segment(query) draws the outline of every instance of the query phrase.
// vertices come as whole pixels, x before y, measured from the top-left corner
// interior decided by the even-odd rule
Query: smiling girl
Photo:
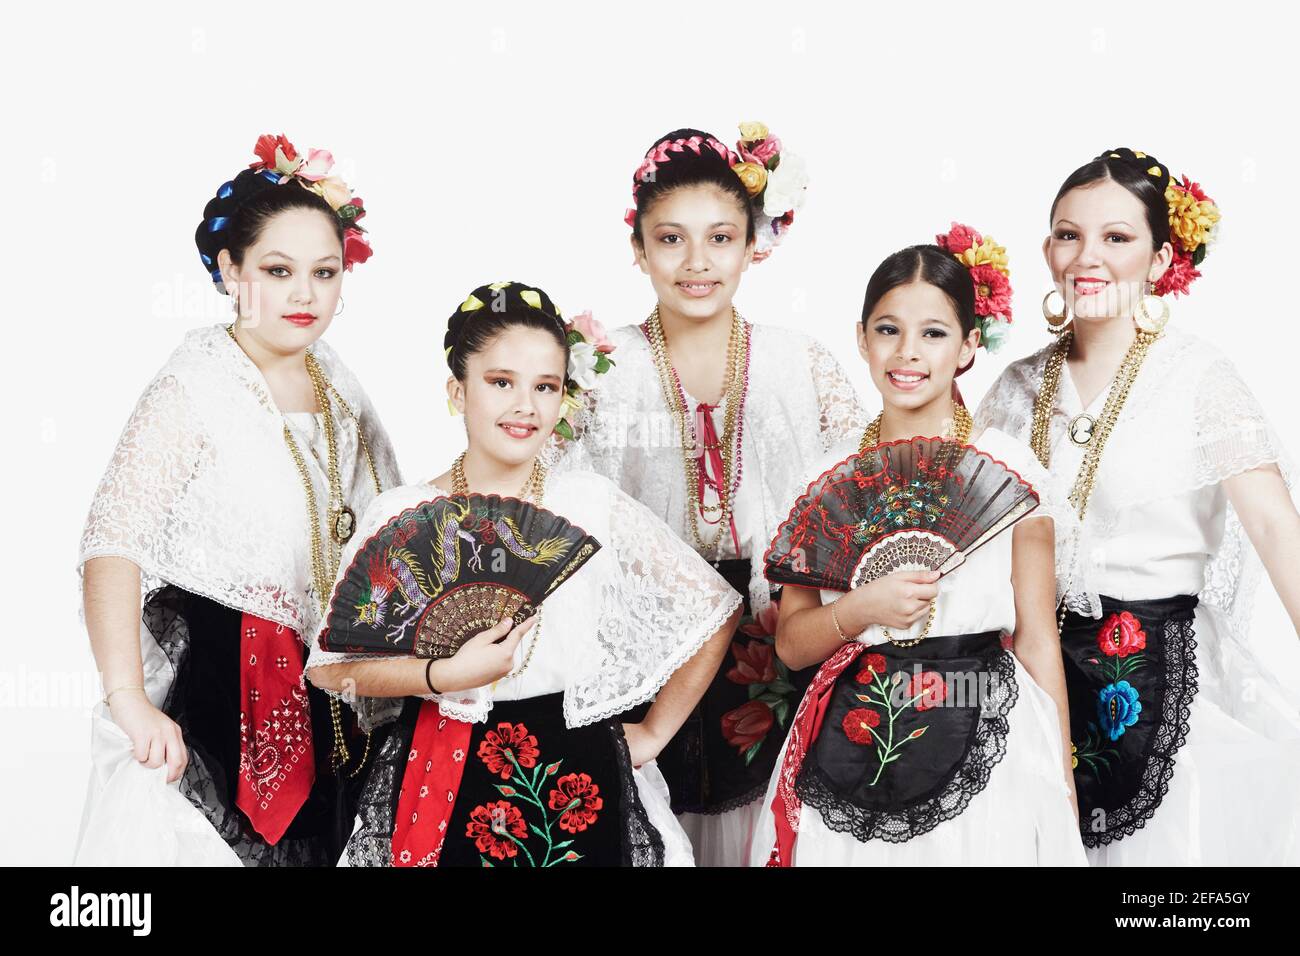
[[[356,514],[400,476],[386,435],[358,381],[321,339],[342,302],[343,273],[371,255],[357,222],[365,209],[330,171],[332,156],[320,149],[303,158],[283,136],[258,139],[255,163],[218,189],[195,233],[201,260],[217,291],[233,297],[234,323],[191,331],[140,398],[96,493],[81,541],[85,621],[106,694],[95,720],[95,770],[78,860],[105,865],[233,860],[248,865],[323,865],[335,863],[346,835],[334,832],[336,815],[354,803],[369,739],[342,722],[338,705],[303,683],[304,638],[313,632],[342,547],[353,533]],[[198,835],[166,832],[130,788],[132,760],[164,772],[205,818]],[[200,855],[218,836],[233,850]],[[173,846],[172,856],[148,857],[146,847]]]
[[[512,281],[476,288],[452,316],[445,340],[449,399],[466,420],[467,448],[448,471],[425,483],[392,490],[374,501],[340,567],[346,570],[363,542],[399,514],[441,497],[477,494],[518,498],[566,518],[596,538],[601,548],[546,599],[536,615],[512,628],[509,617],[472,638],[448,659],[373,658],[312,648],[309,679],[330,691],[390,699],[401,712],[370,776],[347,857],[352,865],[449,866],[691,865],[690,845],[672,815],[653,760],[688,716],[714,673],[739,614],[739,599],[722,578],[644,507],[599,475],[574,468],[550,475],[538,456],[560,421],[563,405],[581,390],[572,353],[588,342],[540,289]],[[654,698],[640,721],[624,723],[618,715]]]
[[[1052,204],[1044,253],[1053,283],[1043,308],[1058,341],[1005,369],[981,405],[977,420],[1027,440],[1081,520],[1081,533],[1059,543],[1060,618],[1082,836],[1094,865],[1293,864],[1300,859],[1300,728],[1293,680],[1282,682],[1261,667],[1245,636],[1261,557],[1294,625],[1300,626],[1300,521],[1280,469],[1283,449],[1241,374],[1207,342],[1169,326],[1166,296],[1186,293],[1216,233],[1220,211],[1195,182],[1174,180],[1165,166],[1148,154],[1123,148],[1106,151],[1068,176]]]
[[[1038,490],[1039,507],[1001,530],[942,578],[935,572],[894,572],[843,593],[785,585],[777,634],[777,651],[791,668],[821,665],[796,715],[768,791],[752,852],[754,865],[930,866],[1083,864],[1070,793],[1064,685],[1053,622],[1053,508],[1038,488],[1045,475],[1025,446],[995,429],[972,434],[970,414],[953,396],[953,379],[972,359],[991,323],[1009,321],[1009,314],[977,315],[976,300],[990,291],[976,273],[987,258],[1005,272],[1005,251],[967,227],[955,226],[938,244],[913,246],[885,258],[869,280],[858,333],[859,348],[883,401],[883,412],[864,431],[838,444],[808,474],[809,481],[855,453],[919,436],[938,436],[976,449],[1016,472]],[[960,259],[970,239],[980,264]],[[909,687],[901,699],[888,688]],[[950,675],[975,675],[964,684]]]
[[[835,360],[819,343],[796,331],[746,322],[733,303],[748,265],[767,257],[789,228],[806,188],[803,166],[761,123],[745,123],[735,152],[709,133],[691,129],[674,130],[655,141],[633,177],[634,208],[627,215],[635,261],[649,280],[656,302],[645,322],[618,329],[610,336],[618,348],[617,366],[597,390],[582,444],[595,468],[648,507],[719,571],[746,599],[746,615],[700,706],[659,761],[702,865],[740,865],[746,860],[755,812],[806,676],[790,672],[773,654],[775,611],[762,570],[762,551],[784,514],[785,496],[796,477],[838,439],[861,430],[864,419],[854,389]]]

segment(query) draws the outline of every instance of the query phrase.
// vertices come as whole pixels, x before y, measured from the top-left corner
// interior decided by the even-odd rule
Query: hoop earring
[[[1136,326],[1140,331],[1152,334],[1159,334],[1166,326],[1170,317],[1169,304],[1160,296],[1151,293],[1152,284],[1148,281],[1142,297],[1135,308],[1133,319]]]
[[[340,294],[339,299],[339,306],[334,315],[336,317],[342,314],[344,307],[344,301],[342,296]]]
[[[1060,335],[1069,321],[1068,304],[1060,292],[1053,287],[1044,297],[1042,304],[1042,311],[1050,332],[1054,335]],[[1054,293],[1061,296],[1061,305],[1059,313],[1048,309],[1048,301]]]

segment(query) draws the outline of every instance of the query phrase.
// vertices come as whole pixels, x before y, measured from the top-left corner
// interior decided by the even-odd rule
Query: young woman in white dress
[[[802,203],[806,180],[801,161],[760,123],[745,123],[735,152],[707,132],[679,129],[657,139],[633,177],[634,204],[627,216],[636,263],[650,281],[657,301],[645,323],[615,329],[616,366],[594,391],[578,457],[644,504],[716,568],[746,600],[745,618],[699,707],[659,759],[700,865],[744,865],[758,805],[782,739],[809,675],[790,672],[774,654],[775,609],[762,570],[762,554],[787,507],[786,490],[827,448],[866,424],[854,388],[824,346],[798,331],[743,320],[734,303],[745,269],[770,255]]]
[[[1045,474],[1024,445],[994,428],[972,433],[971,419],[952,386],[959,368],[967,367],[991,326],[1009,321],[1005,286],[1005,251],[965,227],[956,227],[943,244],[912,246],[887,258],[870,278],[858,334],[859,348],[883,400],[883,412],[863,433],[841,442],[807,475],[808,482],[858,451],[917,436],[938,436],[969,445],[1020,474],[1038,492],[1039,506],[1002,530],[941,579],[936,572],[894,572],[842,593],[784,585],[776,649],[791,668],[821,665],[802,702],[769,787],[753,845],[752,864],[778,866],[1082,865],[1083,856],[1069,784],[1068,728],[1062,666],[1053,623],[1053,506],[1040,489]],[[896,700],[886,692],[906,680],[910,700]],[[971,274],[986,266],[998,272],[998,280]],[[973,244],[948,244],[958,233]]]
[[[653,760],[691,712],[715,671],[740,613],[740,599],[721,577],[646,508],[600,475],[574,468],[549,474],[537,457],[559,422],[565,400],[577,397],[593,344],[563,319],[543,291],[518,283],[496,283],[475,290],[452,318],[446,338],[451,402],[464,414],[469,446],[449,471],[425,483],[385,492],[363,516],[355,545],[343,557],[341,578],[364,542],[388,522],[422,503],[451,495],[492,494],[521,498],[566,518],[596,538],[601,548],[545,599],[537,615],[512,628],[509,617],[466,642],[452,657],[434,660],[403,656],[383,659],[329,651],[318,641],[309,662],[309,678],[323,688],[389,700],[397,719],[369,778],[347,860],[351,865],[448,866],[693,865],[690,845],[674,817]],[[621,714],[652,700],[642,720],[625,723]]]
[[[1294,676],[1272,673],[1259,665],[1247,628],[1261,558],[1294,624],[1300,624],[1300,519],[1288,490],[1281,444],[1241,374],[1208,343],[1169,324],[1166,297],[1187,292],[1217,228],[1220,211],[1195,182],[1172,179],[1167,168],[1148,154],[1123,148],[1106,151],[1071,174],[1054,199],[1044,253],[1054,283],[1043,308],[1058,341],[1006,369],[981,404],[977,421],[1027,440],[1051,472],[1055,495],[1068,498],[1083,520],[1078,536],[1059,542],[1062,640],[1069,689],[1082,836],[1094,865],[1300,863],[1300,720]]]
[[[195,233],[205,273],[235,303],[235,322],[191,331],[138,401],[94,498],[81,542],[85,621],[106,693],[94,719],[93,771],[77,860],[96,865],[239,862],[249,865],[333,865],[348,834],[335,832],[340,804],[354,807],[368,741],[342,720],[336,704],[302,682],[305,648],[331,584],[339,550],[354,530],[355,518],[380,490],[401,482],[389,440],[357,379],[321,339],[342,303],[342,275],[371,254],[357,222],[365,209],[330,171],[331,155],[319,149],[301,157],[287,139],[266,135],[255,146],[258,162],[219,187]]]

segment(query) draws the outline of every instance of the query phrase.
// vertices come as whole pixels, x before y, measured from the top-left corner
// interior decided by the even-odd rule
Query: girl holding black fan
[[[831,450],[779,529],[765,560],[769,579],[784,585],[776,649],[791,668],[821,664],[799,706],[766,796],[751,861],[772,866],[865,865],[1083,864],[1071,799],[1064,683],[1053,623],[1053,508],[1041,498],[1043,472],[1025,446],[996,430],[975,434],[952,380],[1010,322],[1005,250],[967,227],[955,225],[933,245],[911,246],[887,258],[870,278],[857,339],[885,408],[864,432]]]
[[[1080,519],[1078,533],[1060,541],[1059,613],[1083,840],[1093,865],[1293,865],[1300,861],[1300,726],[1295,680],[1282,680],[1260,658],[1261,641],[1289,641],[1293,632],[1248,636],[1254,589],[1266,568],[1295,627],[1300,631],[1300,524],[1282,444],[1243,375],[1210,343],[1169,324],[1169,296],[1185,294],[1196,280],[1219,227],[1220,209],[1199,185],[1140,150],[1117,148],[1103,152],[1067,177],[1052,204],[1050,231],[1042,248],[1054,282],[1042,305],[1056,342],[1006,368],[980,406],[978,419],[1028,442]]]
[[[309,679],[334,693],[389,699],[397,723],[376,758],[347,855],[351,865],[449,866],[691,865],[690,845],[674,818],[653,760],[693,708],[716,670],[741,603],[723,579],[645,508],[602,477],[575,468],[550,475],[537,456],[579,393],[614,360],[586,317],[567,324],[544,291],[520,283],[500,282],[475,289],[453,314],[446,337],[449,400],[465,417],[469,447],[443,476],[381,495],[362,518],[355,546],[345,555],[327,619],[309,663]],[[624,724],[617,715],[653,699],[643,721]]]

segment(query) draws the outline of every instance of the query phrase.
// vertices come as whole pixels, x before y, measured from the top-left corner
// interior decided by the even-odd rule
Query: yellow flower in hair
[[[744,185],[749,196],[754,197],[762,193],[766,186],[768,177],[767,170],[759,164],[750,162],[735,164],[732,169]]]
[[[989,265],[1003,274],[1009,276],[1009,262],[1006,249],[986,235],[978,246],[974,246],[955,256],[969,268],[980,265]]]
[[[742,141],[747,143],[760,141],[768,137],[770,132],[768,127],[764,123],[756,121],[747,121],[739,124],[739,129]]]
[[[1172,235],[1178,240],[1184,251],[1190,254],[1206,241],[1212,229],[1221,217],[1216,205],[1210,199],[1198,199],[1191,191],[1171,183],[1164,192],[1169,208],[1169,222]]]

